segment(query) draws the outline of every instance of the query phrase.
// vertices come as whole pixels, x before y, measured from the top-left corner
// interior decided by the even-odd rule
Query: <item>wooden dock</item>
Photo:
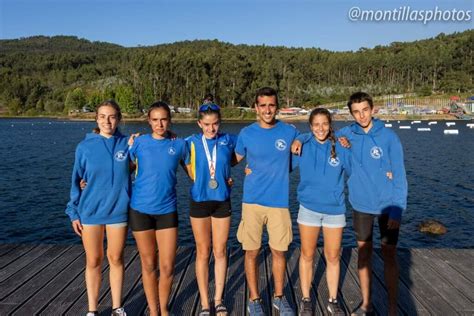
[[[14,245],[0,244],[0,315],[85,315],[87,304],[84,280],[85,256],[81,245]],[[401,267],[399,305],[400,314],[409,315],[474,315],[474,249],[399,249],[399,261]],[[195,253],[193,247],[178,247],[175,274],[171,297],[171,311],[173,315],[196,315],[199,310],[199,299],[194,266]],[[225,303],[231,315],[245,315],[247,293],[243,261],[243,251],[239,248],[230,248],[228,252],[229,263],[225,293]],[[146,307],[146,303],[141,282],[139,257],[135,246],[127,246],[125,253],[125,261],[126,269],[123,295],[125,307],[129,316],[142,315]],[[357,253],[356,249],[344,248],[342,257],[339,299],[347,313],[357,306],[360,300],[357,272]],[[325,279],[325,263],[322,254],[318,253],[315,259],[316,264],[312,295],[317,314],[326,314],[325,307],[328,297],[328,292]],[[292,306],[297,310],[301,294],[299,287],[298,268],[299,249],[293,248],[288,252],[287,279],[285,294]],[[273,286],[270,275],[271,258],[268,249],[263,249],[259,261],[261,295],[265,303],[264,307],[267,315],[277,315],[276,311],[271,308],[270,301]],[[385,315],[387,310],[386,301],[386,291],[383,285],[383,263],[379,249],[374,256],[373,302],[378,315]],[[99,308],[101,315],[110,315],[111,296],[108,286],[108,264],[103,264],[104,280],[102,284]]]

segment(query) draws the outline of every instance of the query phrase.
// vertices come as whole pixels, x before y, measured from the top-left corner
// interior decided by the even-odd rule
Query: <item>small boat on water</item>
[[[474,123],[469,123],[465,125],[471,129],[474,129]]]
[[[399,126],[399,129],[411,129],[411,126]]]
[[[417,131],[431,131],[431,128],[417,128]]]
[[[385,124],[385,127],[392,127],[392,124]]]
[[[417,120],[413,121],[412,120],[411,124],[418,124],[422,122],[418,120]]]
[[[455,129],[445,129],[444,132],[445,135],[457,135],[459,134],[459,130]]]
[[[436,121],[432,121],[427,124],[429,125],[433,125],[439,123]]]
[[[452,126],[456,125],[456,123],[454,122],[446,122],[446,126],[449,126],[447,127]]]

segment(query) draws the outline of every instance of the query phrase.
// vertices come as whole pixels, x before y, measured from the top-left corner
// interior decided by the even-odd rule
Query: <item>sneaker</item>
[[[111,316],[127,316],[127,315],[123,307],[118,307],[120,308],[116,308],[112,310]]]
[[[259,298],[254,300],[249,300],[247,305],[247,309],[249,316],[265,316],[262,305],[262,300]]]
[[[330,315],[344,316],[345,314],[345,313],[338,303],[337,299],[333,299],[335,300],[329,300],[327,307],[327,309]]]
[[[362,308],[360,304],[353,312],[352,310],[351,316],[374,316],[375,314],[373,310],[368,311]]]
[[[99,315],[98,311],[88,311],[86,315],[87,316],[97,316]]]
[[[310,298],[302,298],[301,303],[300,301],[299,316],[311,316],[313,315],[312,304]]]
[[[272,302],[273,300],[273,307],[279,311],[279,315],[282,316],[294,316],[294,312],[293,310],[284,296],[274,296]]]

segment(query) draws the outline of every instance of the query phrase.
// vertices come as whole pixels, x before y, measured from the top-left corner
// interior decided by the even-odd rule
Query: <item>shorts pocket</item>
[[[245,225],[243,220],[241,220],[239,224],[239,226],[237,232],[237,239],[242,245],[244,242],[244,240],[243,240],[246,235],[245,232]]]

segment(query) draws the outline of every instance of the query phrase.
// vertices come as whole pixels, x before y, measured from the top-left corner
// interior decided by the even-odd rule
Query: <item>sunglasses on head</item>
[[[207,103],[209,104],[204,104],[199,107],[199,112],[204,112],[210,110],[215,111],[219,111],[220,109],[221,108],[217,105],[212,103]]]

